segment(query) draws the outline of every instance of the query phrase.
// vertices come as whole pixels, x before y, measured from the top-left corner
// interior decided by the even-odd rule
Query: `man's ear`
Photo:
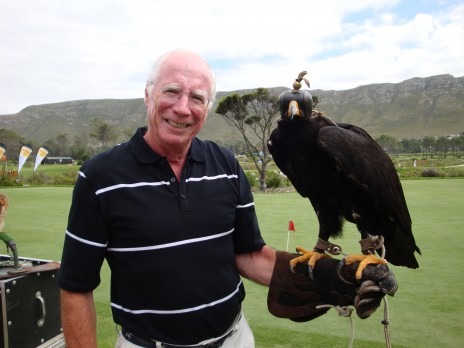
[[[144,102],[146,107],[148,107],[149,95],[148,91],[148,87],[145,88],[144,98]]]

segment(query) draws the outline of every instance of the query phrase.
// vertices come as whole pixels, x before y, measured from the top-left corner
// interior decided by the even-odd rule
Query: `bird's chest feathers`
[[[297,171],[303,173],[316,176],[323,175],[325,172],[327,167],[333,167],[332,163],[320,148],[317,142],[318,133],[320,128],[314,127],[310,123],[296,122],[292,122],[279,128],[283,142],[284,142],[288,157]]]

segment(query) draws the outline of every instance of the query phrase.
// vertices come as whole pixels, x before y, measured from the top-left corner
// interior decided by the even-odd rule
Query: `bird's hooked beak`
[[[287,118],[291,119],[292,121],[295,116],[300,117],[301,117],[301,113],[299,107],[298,102],[293,100],[289,104],[287,114]]]

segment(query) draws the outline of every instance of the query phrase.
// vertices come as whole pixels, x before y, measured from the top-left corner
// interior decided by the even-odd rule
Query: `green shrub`
[[[69,170],[69,171],[64,172],[61,174],[54,177],[53,182],[56,185],[73,185],[75,184],[77,180],[78,174],[77,172],[73,170]]]
[[[464,177],[464,171],[462,170],[456,170],[450,169],[449,171],[448,169],[446,176],[451,177]]]
[[[266,186],[269,188],[276,188],[280,187],[282,180],[278,173],[277,173],[273,171],[268,171],[270,172],[267,172],[265,180]]]
[[[259,186],[257,178],[255,176],[252,171],[245,171],[245,174],[251,187],[257,187]]]
[[[0,186],[19,186],[20,184],[16,179],[16,177],[8,174],[9,173],[4,173],[0,175]]]
[[[443,176],[437,169],[433,168],[426,168],[428,169],[424,169],[421,173],[421,176],[424,177],[438,177]]]
[[[43,173],[33,173],[33,174],[23,180],[24,183],[32,185],[45,185],[50,184],[52,180],[51,179],[49,176]]]

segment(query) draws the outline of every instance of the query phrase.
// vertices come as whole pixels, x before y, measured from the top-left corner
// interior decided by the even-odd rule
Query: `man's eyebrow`
[[[178,84],[174,83],[168,83],[161,87],[161,90],[165,90],[169,88],[177,89],[182,92],[182,88]],[[193,90],[189,91],[190,94],[194,94],[208,97],[208,91],[204,89],[191,89]]]
[[[181,87],[178,85],[174,83],[167,83],[167,84],[162,86],[161,89],[162,90],[166,89],[167,88],[173,88],[181,90]]]

